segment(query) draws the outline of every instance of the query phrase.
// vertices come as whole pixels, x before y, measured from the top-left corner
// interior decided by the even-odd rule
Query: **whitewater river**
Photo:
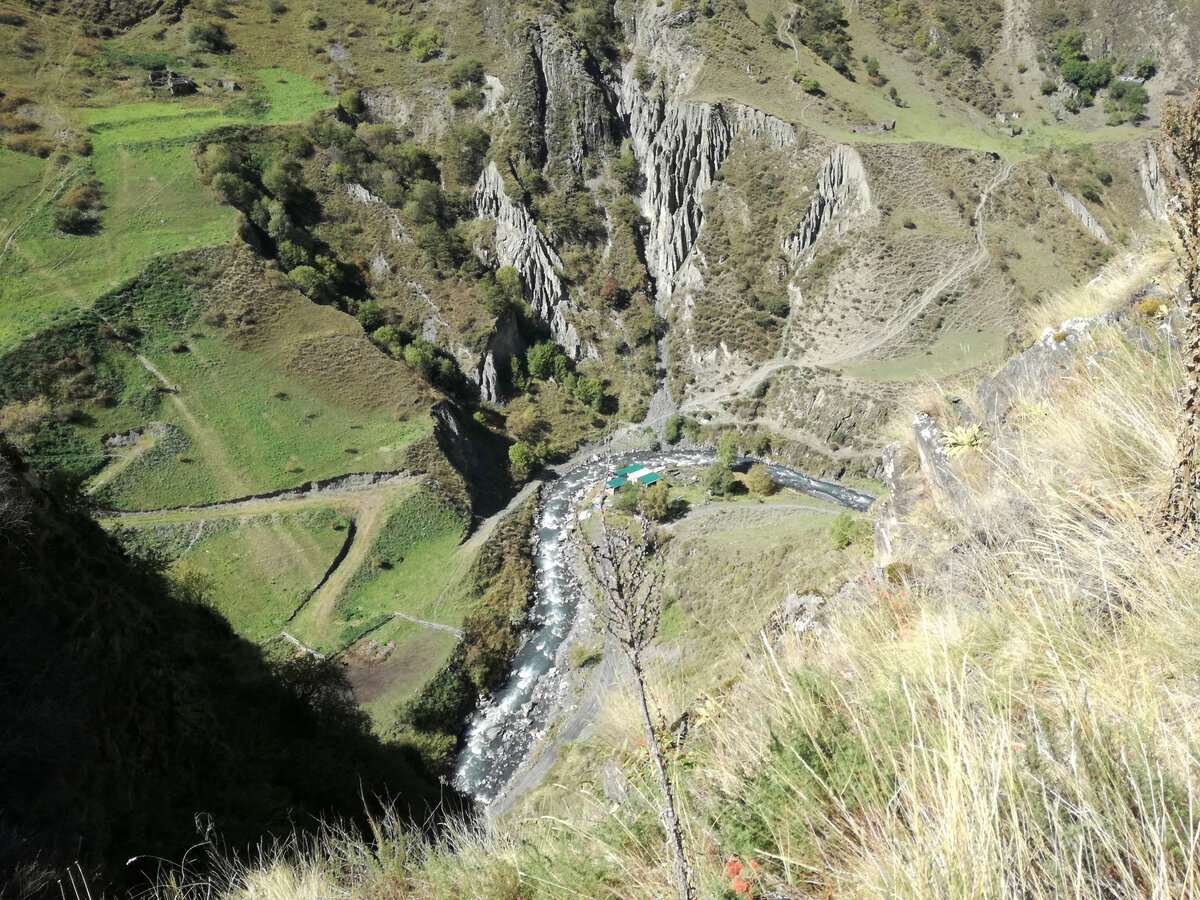
[[[567,566],[566,542],[577,505],[586,493],[616,469],[634,463],[658,469],[706,466],[715,460],[714,453],[701,451],[656,453],[647,451],[597,458],[574,467],[544,487],[541,511],[537,521],[534,548],[535,600],[529,615],[529,628],[517,653],[507,682],[490,700],[479,707],[468,722],[464,746],[456,765],[455,785],[484,805],[492,801],[528,756],[539,733],[544,729],[551,704],[544,701],[555,685],[555,655],[570,632],[579,603],[579,589]],[[795,470],[768,463],[768,470],[775,483],[856,510],[866,510],[874,500],[872,496],[837,484],[820,481]]]

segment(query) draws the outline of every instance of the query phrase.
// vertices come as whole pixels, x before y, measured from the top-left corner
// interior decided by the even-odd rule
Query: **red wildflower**
[[[731,887],[735,894],[740,894],[744,893],[748,895],[750,891],[749,883],[747,882],[739,876],[738,876],[733,879]]]
[[[738,875],[742,869],[742,863],[735,858],[731,858],[725,865],[725,869],[728,876],[733,877]]]
[[[751,860],[749,864],[752,869],[756,871],[759,869],[759,864],[757,860]]]

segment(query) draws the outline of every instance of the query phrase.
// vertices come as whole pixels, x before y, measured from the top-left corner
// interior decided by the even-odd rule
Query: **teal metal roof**
[[[636,465],[630,465],[618,470],[615,474],[619,476],[625,476],[644,468],[643,466],[634,464]]]
[[[638,478],[639,482],[644,485],[651,485],[658,481],[662,480],[662,476],[657,473],[651,472]]]
[[[626,478],[622,476],[616,476],[606,481],[606,486],[613,488],[619,488],[627,482]]]

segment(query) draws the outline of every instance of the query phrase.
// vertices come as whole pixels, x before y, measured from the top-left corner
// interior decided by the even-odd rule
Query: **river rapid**
[[[535,598],[529,616],[529,624],[504,686],[475,710],[467,724],[464,745],[457,760],[454,779],[456,787],[485,805],[494,800],[528,757],[545,726],[559,673],[555,658],[572,629],[580,603],[580,589],[568,563],[567,540],[575,524],[576,505],[614,470],[633,463],[657,469],[705,467],[716,459],[712,451],[649,452],[645,451],[593,458],[566,471],[543,489],[543,500],[535,526],[534,551]],[[865,510],[875,501],[872,496],[837,484],[821,481],[788,467],[767,463],[768,471],[776,484],[853,509]],[[741,459],[743,465],[755,460]]]

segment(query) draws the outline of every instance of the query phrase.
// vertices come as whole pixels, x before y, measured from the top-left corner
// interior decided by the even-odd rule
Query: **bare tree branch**
[[[609,526],[601,516],[599,538],[593,543],[584,542],[583,550],[590,564],[602,598],[602,608],[608,631],[621,647],[630,663],[645,734],[663,803],[660,816],[673,856],[674,878],[680,900],[694,900],[696,895],[684,846],[683,833],[676,809],[674,791],[668,776],[647,702],[642,655],[657,633],[661,617],[663,573],[661,559],[656,556],[657,543],[655,534],[646,518],[638,517],[638,532]]]

